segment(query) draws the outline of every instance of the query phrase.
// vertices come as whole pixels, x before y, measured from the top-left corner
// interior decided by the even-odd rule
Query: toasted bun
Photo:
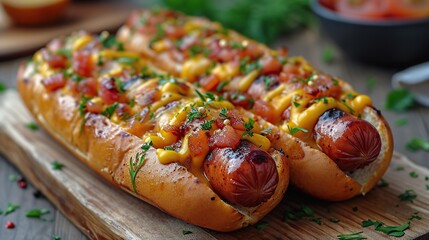
[[[153,148],[148,151],[144,165],[137,174],[135,183],[137,192],[133,193],[129,170],[129,159],[137,153],[144,142],[139,138],[126,132],[102,115],[86,114],[84,123],[77,108],[77,100],[61,91],[47,92],[41,82],[42,78],[37,72],[29,78],[27,73],[34,71],[32,64],[21,66],[18,75],[18,88],[24,103],[33,114],[38,122],[47,132],[104,179],[143,200],[176,217],[196,225],[219,231],[232,231],[257,222],[278,204],[285,193],[289,180],[289,169],[286,159],[273,149],[270,153],[277,165],[279,180],[277,188],[273,196],[267,201],[254,208],[236,208],[223,201],[208,185],[202,182],[183,167],[175,163],[164,165],[160,163]]]
[[[275,142],[277,149],[282,148],[290,162],[291,170],[291,183],[308,194],[318,198],[330,201],[339,201],[349,199],[361,194],[364,195],[375,186],[385,172],[391,160],[393,149],[393,142],[391,132],[387,123],[381,114],[376,110],[371,107],[366,107],[362,114],[362,118],[372,124],[378,131],[380,135],[382,144],[381,151],[377,159],[369,165],[353,172],[343,172],[334,161],[312,144],[308,144],[284,132],[278,132],[279,140]],[[149,59],[156,66],[176,76],[180,76],[182,67],[181,63],[173,61],[171,57],[165,52],[156,53],[153,49],[149,48],[150,38],[146,35],[133,30],[127,25],[123,25],[117,35],[119,41],[123,42],[126,49],[138,52],[143,56]],[[252,41],[231,30],[231,39],[238,41]],[[190,22],[198,24],[216,24],[200,18],[189,17]],[[342,90],[349,91],[353,90],[350,85],[344,82]],[[258,44],[265,53],[271,51],[264,45]],[[146,14],[145,9],[141,13]]]

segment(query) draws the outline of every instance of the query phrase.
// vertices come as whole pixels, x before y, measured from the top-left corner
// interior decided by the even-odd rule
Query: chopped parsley
[[[61,237],[57,235],[53,235],[52,238],[52,240],[61,240]]]
[[[7,205],[7,207],[3,214],[6,216],[7,215],[11,213],[20,208],[21,207],[17,204],[16,204],[9,202]]]
[[[403,171],[405,169],[404,166],[398,165],[395,170],[398,171]]]
[[[259,221],[255,226],[258,230],[262,231],[263,230],[268,226],[268,222],[261,220],[263,221]]]
[[[333,86],[338,86],[339,84],[339,80],[335,78],[332,78]]]
[[[310,219],[312,220],[310,221],[312,221],[318,224],[318,225],[322,225],[322,221],[321,217],[314,217]]]
[[[220,111],[219,116],[223,118],[229,118],[228,114],[227,113],[227,108],[222,108]]]
[[[270,87],[274,81],[274,78],[266,76],[263,78],[264,88],[265,90],[269,90]]]
[[[422,150],[429,152],[429,141],[423,140],[425,139],[417,138],[413,138],[407,142],[406,145],[407,149],[411,151],[415,151]]]
[[[141,148],[144,151],[142,152],[137,152],[133,161],[133,157],[131,157],[129,161],[130,167],[129,172],[131,180],[132,188],[135,193],[138,191],[136,191],[135,180],[138,172],[142,166],[145,160],[146,152],[149,150],[152,145],[152,141],[150,140],[149,142],[142,145]]]
[[[245,59],[240,60],[240,66],[239,68],[241,73],[248,74],[254,70],[260,70],[262,67],[257,59],[255,62],[249,63],[249,61],[247,58]]]
[[[19,177],[14,174],[10,174],[8,177],[9,181],[12,182],[16,182],[18,178]]]
[[[387,109],[393,111],[397,111],[399,112],[407,110],[411,108],[415,105],[414,97],[410,91],[406,89],[398,88],[400,89],[395,89],[389,92],[386,98],[385,107]]]
[[[305,205],[297,209],[287,209],[284,213],[284,221],[289,220],[299,220],[305,217],[313,217],[314,215],[314,211],[309,207]]]
[[[26,127],[31,130],[33,131],[37,131],[39,128],[39,126],[34,122],[30,122],[26,124]]]
[[[293,103],[295,107],[299,107],[301,104],[297,102],[294,101]]]
[[[322,57],[323,61],[327,64],[329,64],[333,63],[334,59],[333,49],[330,47],[326,46],[325,48],[324,46],[322,53]]]
[[[39,218],[39,219],[44,215],[48,214],[50,211],[47,209],[35,209],[31,210],[27,212],[26,212],[25,216],[29,218]]]
[[[395,125],[399,127],[402,126],[407,125],[408,121],[406,118],[400,118],[395,120]]]
[[[383,179],[382,178],[378,184],[378,187],[382,188],[390,186],[389,185],[389,183],[387,182]]]
[[[204,120],[202,124],[201,125],[201,129],[204,130],[210,130],[212,127],[213,122],[214,124],[214,120]]]
[[[199,119],[203,117],[203,115],[198,109],[191,105],[190,110],[187,117],[187,122],[190,122],[194,120],[195,119]]]
[[[107,118],[111,118],[113,115],[115,111],[119,104],[117,102],[109,106],[104,110],[100,113],[103,115],[107,117]]]
[[[361,232],[357,232],[348,234],[341,234],[337,235],[338,240],[362,240],[367,239],[366,237],[359,235],[363,233],[361,230]]]
[[[328,100],[327,97],[319,97],[321,98],[316,98],[315,101],[318,101],[316,102],[321,101],[325,104],[328,104]]]
[[[421,220],[422,218],[419,214],[419,212],[415,212],[407,219],[410,221],[417,220]]]
[[[187,230],[182,230],[182,234],[185,235],[191,234],[194,232]]]
[[[116,47],[117,49],[117,50],[121,51],[123,50],[123,46],[122,43],[118,42],[115,37],[114,35],[110,35],[108,32],[104,32],[100,34],[99,39],[101,42],[103,46],[103,47],[107,48]]]
[[[57,161],[53,161],[51,164],[53,170],[62,170],[62,169],[64,166],[65,165]]]
[[[418,178],[418,174],[414,171],[413,171],[409,173],[410,177],[414,178]]]
[[[231,82],[229,81],[224,81],[220,82],[216,88],[217,93],[218,92],[221,92],[225,86],[229,84]]]
[[[236,41],[232,41],[230,44],[231,48],[234,49],[244,49],[244,46],[240,43]]]
[[[379,221],[375,221],[368,219],[369,220],[365,220],[362,222],[362,226],[365,227],[374,226],[374,229],[377,231],[387,234],[388,236],[401,237],[405,235],[405,233],[404,231],[409,228],[410,224],[410,222],[408,222],[402,225],[398,226],[388,226],[383,223],[384,222]]]
[[[164,150],[174,151],[175,149],[174,148],[170,146],[166,146],[165,148],[164,146]]]
[[[4,92],[7,88],[5,84],[4,83],[0,81],[0,93]]]
[[[136,57],[120,57],[116,59],[117,61],[117,62],[128,65],[132,65],[138,61],[140,59]]]
[[[248,122],[245,122],[244,125],[246,131],[242,134],[242,137],[247,136],[245,135],[253,136],[253,134],[252,130],[254,127],[255,120],[251,118],[249,118]]]
[[[62,55],[68,58],[69,59],[73,58],[72,57],[72,53],[71,49],[63,48],[58,49],[55,53],[58,55]]]
[[[188,51],[191,57],[198,55],[199,54],[204,54],[202,55],[206,56],[210,55],[211,51],[210,49],[204,48],[198,45],[195,45],[191,46],[188,50]]]
[[[121,93],[125,92],[124,86],[124,82],[119,78],[114,78],[116,89],[119,90],[117,91]]]
[[[79,112],[82,117],[85,113],[85,110],[87,102],[91,100],[91,98],[90,97],[82,96],[81,100],[79,104]]]
[[[410,189],[407,190],[403,193],[400,194],[399,197],[401,201],[406,201],[413,202],[417,197],[417,195],[414,190]]]
[[[150,41],[151,44],[157,41],[158,41],[165,36],[165,33],[160,23],[159,22],[156,26],[156,33],[155,35]]]
[[[304,128],[296,127],[290,127],[288,124],[287,126],[289,131],[291,135],[293,135],[300,131],[306,133],[308,132],[308,130]]]

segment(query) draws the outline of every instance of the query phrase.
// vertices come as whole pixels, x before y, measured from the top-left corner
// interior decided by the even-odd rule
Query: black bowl
[[[403,67],[429,60],[429,19],[405,20],[381,20],[375,21],[350,19],[346,17],[342,16],[320,4],[318,0],[313,0],[310,5],[320,21],[322,31],[325,31],[332,39],[347,55],[356,60],[364,63],[388,67]]]

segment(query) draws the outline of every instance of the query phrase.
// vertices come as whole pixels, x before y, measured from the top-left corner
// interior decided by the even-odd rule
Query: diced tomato
[[[241,115],[237,110],[228,110],[227,112],[228,118],[230,122],[230,127],[231,125],[234,129],[243,131],[245,130],[243,118],[242,120]],[[224,119],[216,119],[216,121],[215,121],[218,128],[222,128],[225,126],[224,121]]]
[[[48,64],[50,68],[57,68],[61,69],[66,67],[67,65],[67,60],[66,56],[52,53],[46,49],[42,49],[41,52],[43,60]]]
[[[249,58],[250,62],[251,61],[258,59],[261,55],[262,57],[263,53],[262,49],[255,44],[253,43],[248,43],[248,45],[240,51],[239,55],[241,60],[242,59]]]
[[[48,91],[54,91],[62,88],[66,85],[66,81],[67,82],[62,73],[57,73],[53,75],[44,79],[43,80],[42,82],[45,87]]]
[[[279,81],[282,83],[287,83],[294,79],[295,77],[295,75],[290,73],[282,72],[279,75]]]
[[[220,78],[217,75],[213,74],[206,77],[204,77],[199,81],[204,90],[209,91],[211,91],[215,89],[220,82]]]
[[[261,72],[261,74],[265,75],[272,74],[277,74],[282,71],[283,66],[280,61],[276,58],[271,56],[267,57],[262,58],[261,63],[262,67]]]
[[[271,103],[260,99],[261,100],[257,100],[254,105],[253,110],[255,114],[260,116],[272,123],[276,123],[280,120],[280,116],[277,116],[279,115],[275,113],[275,110]]]
[[[97,96],[98,92],[97,81],[95,78],[85,78],[78,83],[78,91],[85,96],[90,97]]]
[[[230,100],[234,105],[249,109],[250,108],[252,107],[253,103],[253,98],[251,97],[247,94],[245,93],[235,92],[231,94],[229,98]]]
[[[340,0],[342,1],[337,1],[336,6],[338,13],[347,17],[359,19],[364,19],[373,20],[380,19],[384,17],[388,14],[389,10],[389,0],[358,0],[360,1],[352,0]]]
[[[99,95],[105,104],[109,105],[119,101],[120,97],[121,97],[119,92],[116,87],[114,80],[110,78],[106,78],[102,80],[100,86],[100,90]]]
[[[236,131],[234,128],[228,125],[225,125],[220,131],[215,133],[214,135],[210,137],[210,147],[215,148],[231,148],[235,149],[238,145],[240,142],[241,137]]]
[[[204,130],[194,132],[189,136],[188,141],[188,146],[192,156],[204,156],[208,153],[209,149],[209,139]]]
[[[305,84],[303,88],[306,92],[314,97],[314,98],[327,97],[339,98],[342,92],[342,88],[338,85],[338,81],[333,80],[331,77],[326,75],[321,74],[314,80],[312,85],[309,85]]]
[[[183,27],[179,26],[175,26],[169,25],[164,28],[164,30],[165,34],[170,38],[176,39],[180,38],[185,35],[185,31]]]
[[[390,14],[392,17],[407,18],[418,18],[425,17],[429,16],[429,0],[419,0],[415,1],[409,0],[390,0]]]
[[[102,112],[104,107],[104,106],[101,102],[97,102],[89,101],[86,104],[86,110],[89,112],[93,113],[97,113],[97,114]]]
[[[74,72],[76,72],[79,76],[84,77],[91,77],[93,73],[94,69],[94,63],[92,59],[92,55],[90,51],[84,50],[80,50],[82,51],[77,51],[73,53],[73,58],[72,65]]]

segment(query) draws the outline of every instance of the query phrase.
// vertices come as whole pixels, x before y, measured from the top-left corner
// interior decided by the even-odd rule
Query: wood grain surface
[[[378,220],[390,225],[400,225],[408,221],[413,213],[418,212],[422,219],[413,221],[402,240],[428,236],[429,214],[427,207],[429,200],[429,191],[425,188],[429,181],[424,179],[429,175],[429,170],[416,165],[401,155],[395,154],[392,164],[384,179],[389,183],[389,187],[378,187],[366,196],[340,203],[330,203],[318,201],[293,190],[289,190],[280,205],[261,221],[268,224],[262,230],[253,226],[231,233],[219,233],[203,229],[178,220],[143,202],[109,185],[87,169],[83,164],[50,138],[42,129],[35,131],[26,128],[26,124],[33,121],[31,117],[22,104],[17,93],[11,90],[0,96],[0,150],[38,189],[86,235],[93,239],[335,239],[338,234],[364,231],[362,235],[372,239],[379,239],[387,236],[368,228],[361,227],[361,222],[367,219]],[[299,208],[305,205],[314,210],[314,216],[296,220],[285,220],[285,212]],[[401,202],[398,196],[409,188],[417,192],[417,198],[412,202]],[[54,170],[51,165],[55,160],[66,165],[62,170]],[[182,230],[190,230],[193,234],[183,235]],[[418,174],[417,179],[409,176],[412,171]],[[330,222],[331,218],[339,219],[338,223]]]

